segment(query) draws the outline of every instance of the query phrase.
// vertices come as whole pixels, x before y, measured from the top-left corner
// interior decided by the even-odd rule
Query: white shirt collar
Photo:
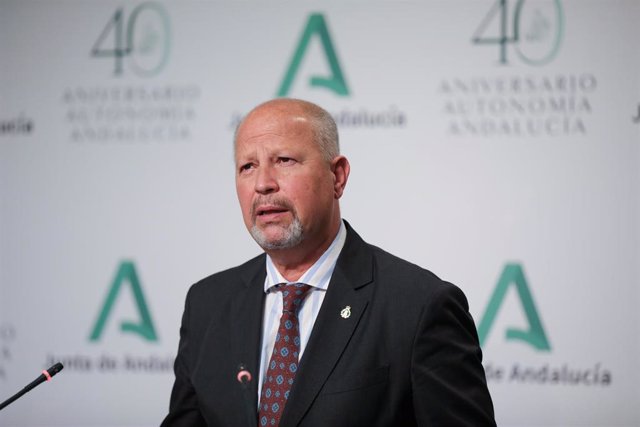
[[[343,247],[346,240],[346,228],[342,220],[339,230],[335,238],[329,247],[322,255],[295,283],[304,283],[319,289],[326,290],[335,267],[337,259]],[[267,273],[264,288],[265,293],[269,292],[272,287],[281,283],[293,283],[285,279],[279,272],[275,266],[270,256],[267,253],[266,260],[266,271]]]

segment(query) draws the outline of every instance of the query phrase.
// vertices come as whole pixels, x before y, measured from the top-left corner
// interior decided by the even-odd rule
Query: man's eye
[[[239,169],[241,173],[242,172],[247,171],[253,168],[253,164],[250,163],[242,165]]]
[[[284,164],[292,164],[296,161],[294,159],[287,157],[279,157],[278,160],[279,163]]]

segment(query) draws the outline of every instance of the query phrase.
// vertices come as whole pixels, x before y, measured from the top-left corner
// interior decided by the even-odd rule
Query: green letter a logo
[[[111,286],[108,294],[90,337],[90,341],[97,341],[102,333],[107,319],[112,309],[124,282],[128,282],[131,286],[136,305],[140,316],[140,322],[138,323],[123,321],[120,327],[123,332],[129,332],[138,334],[149,341],[157,341],[157,337],[134,266],[133,262],[129,261],[123,261],[120,264],[115,278]]]
[[[327,77],[313,76],[310,81],[311,86],[318,86],[327,88],[333,91],[340,96],[347,96],[349,92],[340,67],[328,30],[325,20],[322,14],[312,14],[309,18],[303,34],[294,54],[277,94],[278,97],[283,97],[288,95],[292,83],[308,47],[311,38],[315,33],[319,36],[331,70],[331,76]]]
[[[478,328],[478,333],[481,345],[486,341],[487,336],[510,285],[515,285],[516,289],[529,324],[529,330],[522,330],[511,328],[507,329],[506,336],[507,340],[521,340],[527,342],[535,348],[542,351],[550,351],[550,346],[536,310],[532,295],[527,284],[522,268],[519,264],[507,264],[504,269],[492,296],[488,306]]]

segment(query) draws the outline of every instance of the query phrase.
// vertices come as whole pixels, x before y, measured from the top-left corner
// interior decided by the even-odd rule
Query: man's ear
[[[350,171],[350,166],[349,162],[347,158],[343,156],[337,156],[332,160],[331,165],[331,170],[334,176],[334,195],[335,199],[340,199],[343,193],[347,183]]]

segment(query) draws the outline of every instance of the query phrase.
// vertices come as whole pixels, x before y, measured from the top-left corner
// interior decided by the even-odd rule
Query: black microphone
[[[242,388],[243,397],[245,402],[245,410],[247,418],[248,426],[252,427],[257,425],[257,410],[252,404],[253,399],[251,398],[252,388],[251,386],[252,376],[245,364],[241,363],[238,366],[238,371],[236,377]]]
[[[54,376],[63,369],[63,365],[59,362],[58,362],[46,370],[43,370],[41,375],[13,396],[5,401],[0,405],[0,410],[4,409],[7,406],[43,382],[51,380],[53,376]]]

